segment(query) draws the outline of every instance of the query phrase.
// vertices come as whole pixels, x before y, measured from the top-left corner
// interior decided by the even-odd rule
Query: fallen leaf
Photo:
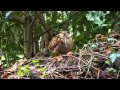
[[[2,76],[1,74],[1,78],[6,79],[9,77],[8,73],[5,72]]]
[[[67,54],[67,55],[72,56],[73,56],[74,53],[71,51],[70,50]]]
[[[8,79],[17,79],[19,78],[15,75],[10,75],[9,74]]]
[[[8,68],[6,71],[10,72],[14,72],[17,68],[18,66],[16,62],[12,67]]]
[[[54,60],[61,61],[63,60],[63,58],[60,54],[60,56],[54,57]]]
[[[0,65],[0,71],[3,71],[3,69]]]
[[[120,41],[117,41],[115,44],[115,45],[120,46]]]
[[[101,38],[102,35],[100,34],[96,34],[96,38]]]
[[[112,63],[114,63],[115,59],[116,61],[117,55],[116,53],[112,53],[112,55],[111,53],[109,57]]]
[[[111,52],[111,50],[109,49],[106,50],[107,55],[109,55]]]
[[[120,35],[118,34],[116,34],[112,37],[118,40],[120,40]]]

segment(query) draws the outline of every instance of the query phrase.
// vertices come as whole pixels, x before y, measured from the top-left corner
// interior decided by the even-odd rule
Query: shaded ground
[[[93,40],[89,41],[89,43],[84,45],[84,46],[82,49],[78,50],[80,52],[69,52],[69,54],[62,55],[60,58],[60,56],[56,57],[43,57],[39,56],[39,54],[35,56],[35,57],[28,60],[25,59],[20,61],[20,62],[15,63],[12,67],[7,69],[3,71],[1,71],[1,78],[12,79],[118,79],[120,78],[119,71],[120,62],[120,58],[119,56],[110,58],[110,55],[114,54],[119,55],[119,51],[120,41],[119,42],[120,35],[118,34],[105,35],[97,34],[95,40]],[[112,59],[115,58],[115,60]]]

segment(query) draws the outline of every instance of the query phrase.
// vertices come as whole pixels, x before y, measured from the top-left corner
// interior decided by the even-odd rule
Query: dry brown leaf
[[[61,61],[63,60],[63,58],[60,54],[60,56],[54,57],[54,60]]]
[[[96,34],[96,38],[101,38],[102,35],[100,34]]]
[[[120,46],[120,41],[117,41],[115,45]]]
[[[3,71],[3,69],[0,65],[0,71]]]
[[[17,79],[19,78],[15,75],[9,75],[7,79]]]
[[[120,40],[120,35],[118,34],[116,34],[112,37],[118,40]]]
[[[72,56],[73,56],[74,53],[71,51],[70,50],[67,54],[67,55]]]
[[[5,71],[12,72],[16,71],[16,70],[18,66],[16,62],[12,67],[9,68]]]
[[[1,75],[1,78],[6,79],[9,77],[8,73],[5,72],[5,73]]]

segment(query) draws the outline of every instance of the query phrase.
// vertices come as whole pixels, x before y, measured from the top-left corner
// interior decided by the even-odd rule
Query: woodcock
[[[66,31],[61,31],[60,33],[53,37],[49,44],[48,48],[50,49],[48,50],[51,50],[56,53],[59,54],[65,54],[71,50],[73,46],[73,40],[71,36],[71,34]]]

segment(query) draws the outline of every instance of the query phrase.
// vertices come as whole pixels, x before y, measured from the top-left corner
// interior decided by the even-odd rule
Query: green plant
[[[115,40],[113,37],[109,37],[111,38],[108,38],[108,42],[111,44],[114,44]]]
[[[111,64],[109,59],[105,61],[105,64],[110,65]]]
[[[42,74],[42,77],[46,78],[44,77],[46,77],[45,68],[42,67],[40,68],[39,69]]]
[[[93,48],[97,48],[97,45],[96,44],[92,44],[91,48],[92,47]]]
[[[113,73],[117,72],[117,70],[113,68],[107,68],[108,71]]]
[[[17,76],[20,77],[22,73],[21,68],[22,67],[20,67],[17,72]]]
[[[115,53],[111,53],[109,57],[113,64],[113,62],[117,59],[115,58],[120,57],[120,54]]]
[[[29,71],[28,66],[27,65],[23,67],[24,69],[24,75],[27,76]]]
[[[19,78],[22,74],[26,76],[27,76],[29,72],[28,65],[24,65],[26,66],[19,67],[18,72],[17,70],[17,75]]]
[[[41,60],[33,59],[32,61],[33,65],[37,67],[38,65],[39,67],[39,61]]]
[[[46,78],[44,77],[46,77],[45,68],[44,67],[40,67],[39,70],[42,74],[42,77]],[[33,59],[32,62],[34,66],[38,67],[39,65],[39,61],[41,60]]]

